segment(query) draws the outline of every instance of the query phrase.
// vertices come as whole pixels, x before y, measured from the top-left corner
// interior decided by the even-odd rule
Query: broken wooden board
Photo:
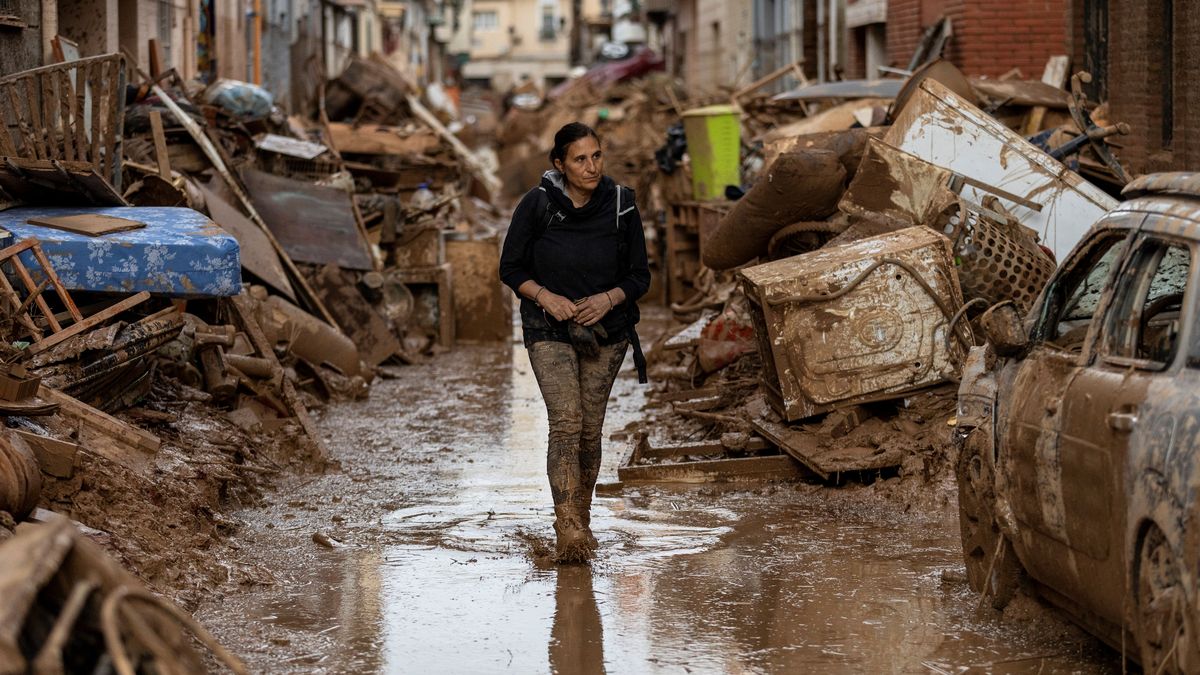
[[[334,265],[326,265],[310,279],[310,284],[333,314],[339,325],[345,327],[348,336],[357,347],[361,358],[372,366],[376,366],[402,350],[402,345],[386,322],[357,289],[355,274],[340,269]]]
[[[6,156],[0,163],[0,190],[23,203],[34,204],[51,204],[58,206],[129,206],[128,202],[116,190],[90,163],[77,161],[27,159]]]
[[[250,169],[245,169],[241,172],[255,208],[292,260],[325,265],[332,263],[344,268],[367,271],[375,268],[367,244],[358,230],[350,195],[343,190],[316,185]]]
[[[885,451],[879,448],[861,447],[823,447],[819,444],[817,435],[773,421],[760,419],[752,422],[753,429],[772,442],[789,455],[825,480],[843,473],[876,470],[899,466],[904,454],[898,450]]]
[[[39,392],[41,397],[59,404],[58,414],[79,429],[78,441],[85,453],[97,455],[137,473],[148,473],[153,464],[153,459],[162,443],[159,437],[149,432],[124,422],[59,391],[43,385]]]
[[[255,317],[251,299],[243,293],[230,299],[231,313],[261,357],[268,360],[273,368],[281,368],[272,346]],[[290,379],[285,376],[282,381],[281,391],[284,402],[321,455],[325,455],[318,433],[305,405]]]
[[[794,480],[806,477],[807,473],[792,457],[782,454],[734,458],[717,457],[725,452],[726,448],[718,443],[687,444],[655,448],[650,445],[645,431],[634,435],[626,455],[618,469],[618,478],[623,483],[675,482],[690,483],[736,480]],[[771,447],[761,439],[752,439],[747,451],[760,451]],[[646,464],[647,459],[681,459],[680,461]],[[691,456],[710,457],[702,460],[682,459]]]
[[[42,472],[58,478],[69,478],[73,476],[80,447],[78,444],[18,429],[15,432],[24,439],[33,451]]]
[[[512,294],[498,279],[494,271],[499,268],[500,252],[500,241],[498,237],[482,239],[464,239],[449,237],[445,243],[446,260],[451,266],[455,323],[455,339],[470,342],[506,342],[512,340]]]
[[[208,184],[194,183],[203,195],[211,218],[216,224],[226,230],[238,240],[242,266],[263,281],[295,302],[295,292],[282,263],[266,234],[248,218],[238,211],[224,195],[228,190],[219,180]]]
[[[328,125],[332,143],[342,154],[387,155],[395,155],[421,157],[436,154],[441,141],[437,134],[431,130],[420,130],[406,135],[400,128],[380,125],[366,125],[355,127],[348,124],[334,122]]]
[[[134,295],[126,298],[64,329],[34,343],[24,350],[25,356],[33,356],[46,350],[72,337],[90,329],[149,299],[150,293],[146,291],[142,291]]]
[[[75,215],[44,217],[34,217],[27,220],[29,224],[52,228],[90,236],[96,236],[139,229],[146,227],[145,223],[130,219],[93,213]]]

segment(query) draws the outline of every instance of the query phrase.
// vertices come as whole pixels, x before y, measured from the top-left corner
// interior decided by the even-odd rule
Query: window
[[[1142,244],[1118,285],[1106,323],[1105,356],[1142,361],[1161,367],[1171,362],[1175,354],[1181,327],[1181,315],[1191,267],[1191,251],[1184,245],[1150,238]]]
[[[497,11],[478,11],[473,13],[473,29],[479,31],[491,31],[497,29],[499,24]]]
[[[556,25],[555,8],[551,5],[544,5],[541,9],[541,25],[539,33],[539,38],[544,41],[555,41],[557,34]]]
[[[1103,291],[1111,275],[1114,262],[1118,260],[1124,248],[1125,233],[1098,238],[1066,265],[1071,270],[1057,279],[1047,294],[1035,339],[1065,350],[1080,353],[1090,325],[1099,305]]]

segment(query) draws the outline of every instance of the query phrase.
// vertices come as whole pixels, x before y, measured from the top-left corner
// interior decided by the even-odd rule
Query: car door
[[[1075,576],[1064,572],[1061,559],[1070,553],[1059,444],[1064,400],[1071,383],[1087,364],[1108,296],[1105,291],[1124,257],[1132,229],[1098,229],[1076,251],[1048,285],[1033,321],[1028,355],[1001,377],[1013,379],[998,403],[997,420],[1003,490],[1017,524],[1017,536],[1012,543],[1027,572],[1049,586],[1075,588]]]
[[[1155,383],[1172,377],[1179,367],[1179,339],[1189,305],[1189,283],[1194,267],[1194,251],[1189,241],[1158,235],[1139,235],[1117,278],[1094,350],[1085,367],[1070,381],[1062,407],[1060,427],[1060,463],[1065,541],[1074,554],[1070,564],[1076,601],[1112,622],[1121,621],[1125,594],[1124,577],[1127,564],[1124,545],[1128,497],[1126,474],[1131,434],[1145,423],[1147,392]]]

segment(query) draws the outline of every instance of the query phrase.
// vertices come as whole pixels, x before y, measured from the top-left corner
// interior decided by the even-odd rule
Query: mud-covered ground
[[[967,589],[960,559],[953,485],[944,476],[931,485],[905,486],[903,478],[835,489],[804,483],[636,487],[597,496],[593,523],[602,546],[594,566],[553,567],[535,564],[537,550],[551,541],[552,510],[545,475],[545,413],[524,351],[519,345],[461,347],[428,363],[395,371],[396,378],[376,382],[367,401],[332,405],[319,418],[327,449],[341,470],[286,479],[261,507],[233,514],[242,523],[224,563],[242,572],[216,588],[197,616],[259,672],[731,672],[1026,672],[1031,673],[1118,672],[1119,657],[1026,597],[1018,598],[1004,614],[977,610],[978,598]],[[615,388],[606,429],[615,433],[640,418],[645,395],[627,365]],[[614,481],[624,444],[608,443],[600,482]]]

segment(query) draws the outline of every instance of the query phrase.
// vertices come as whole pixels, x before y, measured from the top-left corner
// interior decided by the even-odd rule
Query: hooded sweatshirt
[[[633,191],[626,188],[621,195],[621,211],[633,209],[622,217],[626,225],[622,234],[617,229],[617,185],[609,176],[603,176],[586,204],[577,209],[566,194],[563,176],[559,171],[546,171],[539,186],[526,194],[517,207],[505,239],[499,267],[501,280],[520,297],[525,346],[544,340],[570,342],[566,322],[557,321],[534,302],[520,295],[517,289],[526,281],[533,280],[553,292],[572,300],[577,300],[616,288],[624,290],[626,301],[617,305],[598,322],[608,336],[596,335],[600,344],[612,344],[629,337],[629,308],[647,291],[650,281],[643,227],[635,205]],[[620,237],[623,233],[627,248],[628,269],[620,269]],[[539,213],[538,203],[548,199],[550,207]],[[551,213],[561,213],[543,226]]]

